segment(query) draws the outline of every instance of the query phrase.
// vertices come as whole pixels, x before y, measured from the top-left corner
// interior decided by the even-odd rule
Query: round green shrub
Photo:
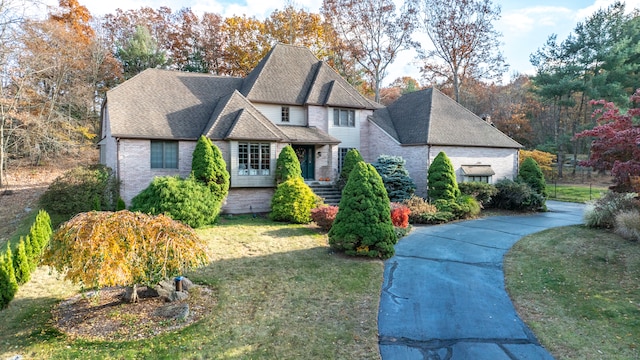
[[[481,207],[487,205],[491,202],[491,198],[497,194],[498,190],[494,185],[488,183],[478,182],[463,182],[458,184],[461,194],[466,195],[471,195],[480,203]]]
[[[428,181],[428,196],[431,201],[439,200],[439,199],[455,201],[460,194],[453,165],[448,157],[444,152],[440,152],[434,159],[430,166],[429,166],[427,179]]]
[[[350,149],[346,154],[343,160],[341,171],[339,177],[337,181],[337,185],[341,190],[345,187],[349,179],[351,173],[356,164],[360,162],[365,162],[361,155],[357,149]]]
[[[372,165],[381,177],[391,202],[401,202],[409,198],[414,194],[416,187],[408,172],[405,167],[406,162],[402,157],[398,156],[381,155]]]
[[[499,209],[525,211],[536,211],[544,208],[545,200],[542,195],[532,190],[528,184],[507,179],[504,179],[497,182],[496,185],[498,192],[492,199],[491,206]]]
[[[303,177],[293,177],[278,185],[271,202],[271,218],[276,221],[281,221],[295,223],[309,223],[311,220],[311,211],[316,205],[316,197],[310,187],[304,183]]]
[[[531,189],[540,194],[546,198],[547,196],[546,184],[543,172],[537,162],[533,158],[529,157],[522,162],[518,174],[518,178],[522,181],[529,185]]]
[[[292,178],[302,178],[302,172],[300,163],[298,158],[292,146],[286,145],[281,151],[276,162],[275,176],[276,180],[276,184],[280,184]]]
[[[372,166],[361,161],[356,164],[343,191],[338,213],[328,235],[330,244],[333,248],[352,256],[376,257],[385,259],[394,255],[394,245],[397,241],[397,236],[395,232],[390,213],[390,202],[380,176]]]
[[[220,211],[222,203],[212,193],[209,187],[198,181],[192,176],[186,179],[175,176],[170,177],[156,177],[149,186],[132,199],[130,210],[155,215],[163,214],[173,219],[184,223],[194,228],[210,225],[214,223]]]
[[[102,210],[114,210],[118,197],[118,184],[110,169],[102,165],[93,165],[84,167],[77,167],[67,172],[53,182],[45,192],[40,199],[40,206],[50,214],[54,215],[62,221],[66,221],[78,213],[91,211],[98,207]]]

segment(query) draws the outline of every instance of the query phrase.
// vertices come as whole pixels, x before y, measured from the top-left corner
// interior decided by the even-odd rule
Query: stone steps
[[[336,187],[332,184],[323,183],[315,182],[308,182],[309,187],[312,189],[315,194],[324,199],[325,204],[337,206],[341,199],[341,191]]]

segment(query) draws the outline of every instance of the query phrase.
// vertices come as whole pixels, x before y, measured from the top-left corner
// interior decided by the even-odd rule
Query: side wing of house
[[[367,132],[362,136],[368,140],[368,161],[374,161],[376,157],[383,154],[401,156],[406,160],[406,167],[417,186],[416,194],[425,197],[427,189],[427,174],[430,164],[440,151],[445,152],[453,164],[458,182],[467,181],[478,181],[494,183],[504,178],[513,179],[518,173],[518,151],[522,146],[511,139],[436,89],[427,89],[403,96],[387,108],[376,110],[370,119]]]

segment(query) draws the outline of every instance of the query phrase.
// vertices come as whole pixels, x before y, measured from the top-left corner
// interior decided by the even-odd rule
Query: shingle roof
[[[403,95],[386,109],[376,110],[370,119],[402,144],[407,145],[444,145],[490,147],[513,148],[521,148],[521,145],[456,102],[436,89],[431,88]]]
[[[107,93],[107,104],[112,135],[118,137],[157,138],[186,139],[197,139],[202,133],[218,101],[240,87],[243,79],[228,77],[219,77],[211,75],[154,69],[147,69]]]
[[[297,144],[339,144],[341,141],[330,135],[315,127],[287,126],[278,126],[281,131],[286,135],[290,143]]]
[[[277,43],[246,78],[241,91],[244,96],[252,102],[297,105],[314,105],[374,109],[380,106],[361,95],[336,72],[323,62],[318,60],[308,48]]]
[[[281,141],[287,138],[285,134],[274,124],[261,113],[243,96],[237,91],[234,92],[221,100],[212,115],[208,125],[204,132],[206,136],[212,139],[230,140],[249,139],[256,139],[274,141]]]

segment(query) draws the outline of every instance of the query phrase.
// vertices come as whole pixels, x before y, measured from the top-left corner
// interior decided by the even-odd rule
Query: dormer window
[[[349,109],[334,109],[334,126],[347,127],[355,127],[355,110]]]
[[[283,106],[281,109],[281,122],[286,122],[286,123],[290,122],[290,108],[287,106]]]

